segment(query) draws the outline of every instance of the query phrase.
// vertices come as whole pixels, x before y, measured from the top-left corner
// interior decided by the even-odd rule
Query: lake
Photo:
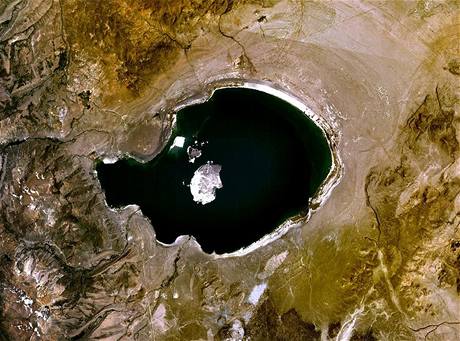
[[[149,218],[155,230],[157,239],[164,243],[172,243],[180,235],[193,235],[205,251],[220,253],[231,252],[250,245],[275,229],[289,217],[307,215],[309,197],[313,196],[327,176],[332,166],[332,155],[326,138],[322,131],[309,117],[292,105],[274,96],[259,91],[242,88],[226,88],[216,90],[210,99],[203,103],[186,107],[177,112],[175,127],[167,144],[153,160],[144,164],[128,158],[112,164],[97,163],[96,168],[108,205],[116,207],[132,204],[139,205],[144,215]]]

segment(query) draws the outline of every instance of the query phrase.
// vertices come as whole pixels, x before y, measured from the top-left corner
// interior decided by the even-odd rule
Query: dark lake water
[[[187,107],[178,112],[175,130],[166,147],[150,162],[143,164],[131,159],[124,159],[112,164],[98,163],[96,168],[108,204],[113,207],[136,203],[152,222],[158,241],[171,244],[180,234],[193,235],[201,245],[204,251],[221,253],[230,252],[249,245],[273,230],[288,218],[306,213],[309,198],[314,194],[329,172],[332,164],[331,153],[326,139],[319,127],[303,113],[283,100],[259,91],[241,88],[218,89],[207,102]],[[204,194],[195,192],[195,199],[189,186],[191,182],[203,186]]]

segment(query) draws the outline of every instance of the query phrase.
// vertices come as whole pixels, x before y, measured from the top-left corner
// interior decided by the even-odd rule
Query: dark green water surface
[[[168,145],[150,162],[143,164],[131,159],[125,159],[112,164],[97,163],[97,171],[108,204],[115,207],[130,204],[137,204],[152,223],[159,241],[171,244],[180,234],[193,235],[201,245],[204,251],[221,253],[230,252],[251,244],[273,230],[286,219],[299,214],[305,214],[309,198],[314,194],[329,172],[332,162],[329,146],[320,128],[303,113],[283,100],[258,91],[241,88],[218,89],[207,102],[187,107],[177,112],[177,124]],[[197,168],[209,161],[222,166],[220,176],[223,187],[216,190],[215,200],[205,205],[195,202],[188,186]],[[189,146],[200,149],[202,153],[192,164],[186,151]],[[176,135],[185,137],[185,146],[170,148]]]

